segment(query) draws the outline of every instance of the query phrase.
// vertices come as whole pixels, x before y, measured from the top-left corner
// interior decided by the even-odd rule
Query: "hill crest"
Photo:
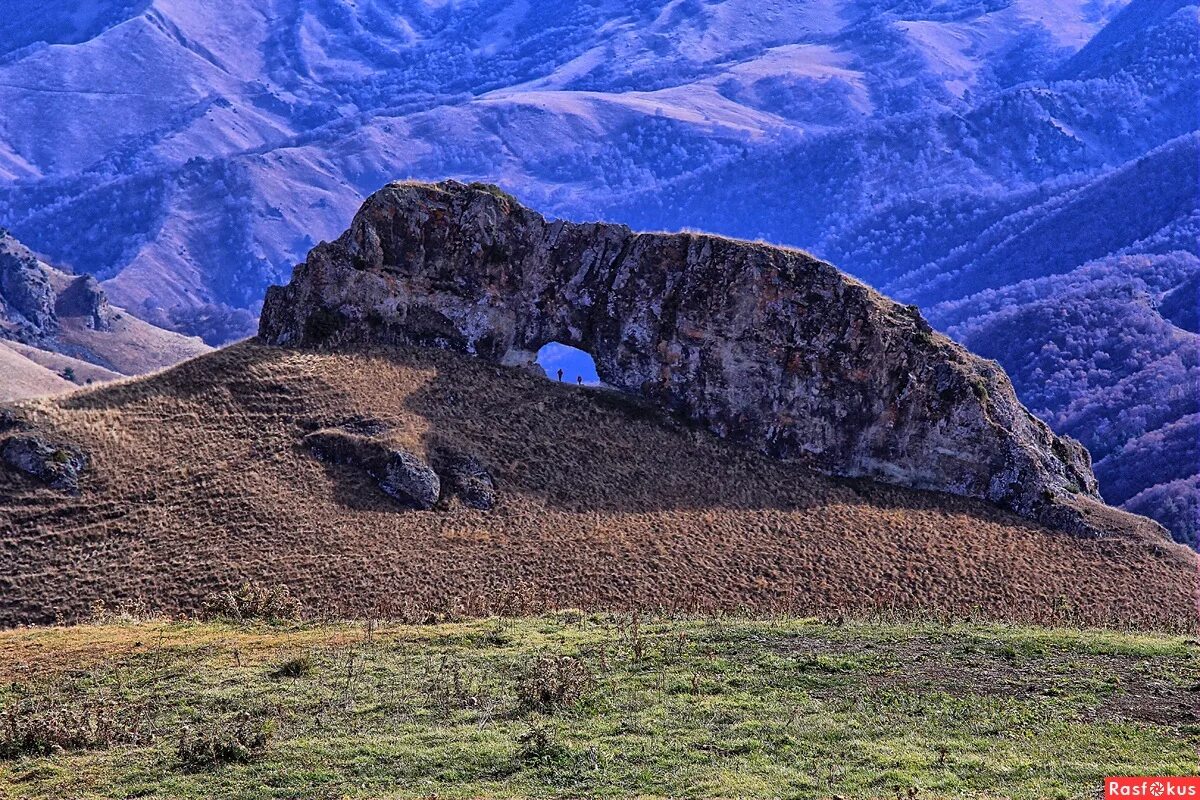
[[[395,617],[416,609],[473,608],[478,613],[518,613],[531,600],[546,608],[725,610],[753,609],[805,614],[891,611],[1048,622],[1194,629],[1196,555],[1145,527],[1142,519],[1094,504],[1098,525],[1127,533],[1100,539],[1063,535],[980,501],[855,479],[838,479],[737,446],[617,392],[563,385],[526,371],[432,348],[384,347],[322,350],[281,348],[250,341],[198,357],[163,372],[20,404],[0,416],[0,441],[36,437],[86,459],[74,495],[0,465],[0,625],[80,619],[99,601],[113,608],[129,602],[184,615],[199,608],[205,595],[249,580],[286,585],[316,614]],[[457,501],[420,511],[398,501],[361,465],[313,452],[311,434],[334,429],[382,440],[439,469],[438,452],[470,455],[494,480],[494,502],[489,509]]]

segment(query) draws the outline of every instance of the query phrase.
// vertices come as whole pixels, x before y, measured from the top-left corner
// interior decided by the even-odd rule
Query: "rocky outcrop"
[[[325,429],[309,434],[304,441],[308,448],[322,461],[355,466],[363,469],[374,478],[381,491],[406,506],[423,510],[433,509],[441,495],[441,483],[438,474],[414,454],[394,446],[375,436],[342,429]]]
[[[5,231],[0,228],[0,325],[11,338],[30,343],[55,332],[57,328],[55,309],[56,295],[48,272],[32,253]]]
[[[76,275],[46,264],[6,232],[0,229],[0,341],[15,342],[22,346],[11,348],[17,355],[3,353],[7,370],[20,373],[9,382],[0,374],[0,399],[5,400],[64,390],[72,383],[80,385],[160,369],[211,349],[201,342],[154,326],[111,304],[102,285],[92,275]]]
[[[1074,440],[1056,436],[1018,402],[1005,372],[932,331],[915,307],[902,306],[801,251],[707,235],[636,233],[621,225],[548,221],[494,187],[448,182],[435,184],[393,183],[369,198],[339,240],[315,247],[286,286],[269,289],[260,324],[261,339],[282,346],[400,343],[450,348],[506,365],[531,365],[538,349],[552,340],[589,351],[604,383],[777,457],[801,459],[821,470],[985,499],[1032,518],[1051,520],[1061,511],[1060,497],[1099,499],[1088,453]]]
[[[9,338],[32,344],[45,344],[60,331],[60,318],[79,318],[83,326],[96,331],[109,331],[116,314],[98,281],[90,275],[71,275],[55,270],[43,263],[27,248],[5,231],[0,230],[0,325]]]
[[[112,323],[117,316],[99,283],[90,274],[74,278],[58,296],[55,303],[55,313],[59,316],[79,317],[83,320],[83,324],[91,330],[106,331],[112,329]]]
[[[497,500],[496,486],[492,474],[482,461],[475,456],[438,448],[427,462],[419,456],[389,441],[389,425],[377,420],[359,418],[346,421],[335,427],[317,429],[303,438],[304,445],[322,462],[357,467],[371,476],[380,490],[407,508],[425,510],[449,508],[455,499],[467,508],[484,511],[493,509]]]
[[[79,481],[88,461],[86,453],[76,445],[56,440],[40,434],[31,432],[22,432],[10,436],[0,442],[0,460],[6,466],[30,477],[52,488],[73,493],[79,492]]]

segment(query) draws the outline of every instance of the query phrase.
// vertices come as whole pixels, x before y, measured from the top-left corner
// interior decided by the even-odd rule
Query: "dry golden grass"
[[[47,366],[36,362],[5,341],[0,341],[0,374],[4,377],[0,384],[0,401],[6,401],[23,399],[68,391],[75,388],[73,384],[61,377],[58,373]]]
[[[411,615],[418,609],[525,612],[547,607],[726,609],[853,614],[875,611],[1179,629],[1196,627],[1196,556],[1185,548],[1132,534],[1091,541],[1053,533],[979,502],[863,482],[835,480],[751,453],[650,413],[611,393],[556,384],[534,375],[444,352],[409,349],[337,354],[269,348],[248,341],[157,374],[27,405],[36,422],[82,443],[94,461],[79,497],[66,497],[0,472],[0,623],[79,618],[98,600],[112,605],[140,600],[169,612],[191,613],[207,593],[247,579],[286,584],[313,610],[334,615]],[[306,432],[355,419],[375,419],[390,425],[389,438],[421,454],[442,446],[475,454],[492,468],[500,493],[495,510],[403,511],[354,468],[321,464],[299,444]]]
[[[97,383],[118,379],[122,374],[83,360],[52,351],[12,341],[0,341],[0,345],[9,349],[60,376],[69,368],[75,375],[74,383],[81,385],[89,381]],[[0,388],[1,397],[9,388],[7,379]],[[60,390],[72,390],[74,386],[68,385]]]
[[[117,308],[117,317],[111,322],[109,330],[95,330],[88,328],[80,318],[62,318],[59,338],[63,343],[83,349],[109,365],[117,372],[127,375],[145,374],[211,351],[210,347],[197,337],[189,337],[154,326]]]

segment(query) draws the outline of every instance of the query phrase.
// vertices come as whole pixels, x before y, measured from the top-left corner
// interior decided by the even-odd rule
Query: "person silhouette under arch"
[[[557,378],[559,382],[563,381],[564,370],[560,367],[557,371]]]

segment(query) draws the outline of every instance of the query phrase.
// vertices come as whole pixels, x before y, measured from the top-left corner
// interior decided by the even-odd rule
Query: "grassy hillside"
[[[49,368],[35,362],[4,343],[0,343],[0,372],[4,376],[0,391],[0,400],[13,400],[68,391],[74,387],[71,383]]]
[[[547,608],[784,610],[796,613],[905,609],[944,615],[1191,629],[1195,626],[1196,555],[1181,546],[1131,535],[1088,540],[1049,531],[981,503],[865,482],[835,480],[731,446],[605,391],[555,384],[544,377],[445,352],[415,349],[358,353],[295,352],[246,342],[150,376],[25,404],[23,413],[44,433],[79,443],[91,458],[77,497],[42,487],[14,472],[0,469],[0,624],[80,618],[97,599],[111,604],[141,600],[171,612],[192,612],[206,593],[249,579],[288,584],[310,606],[336,615],[410,617],[457,606],[476,612],[526,613]],[[488,512],[455,505],[435,511],[408,511],[386,495],[361,467],[319,461],[303,442],[311,431],[341,425],[384,430],[389,441],[422,457],[444,448],[477,457],[495,476],[498,504]]]
[[[0,797],[286,798],[616,796],[859,798],[1078,798],[1095,796],[1105,774],[1196,774],[1200,733],[1194,700],[1200,676],[1197,642],[1168,636],[1001,626],[724,618],[646,618],[566,612],[548,616],[413,626],[348,623],[238,626],[224,623],[125,622],[0,632]]]

